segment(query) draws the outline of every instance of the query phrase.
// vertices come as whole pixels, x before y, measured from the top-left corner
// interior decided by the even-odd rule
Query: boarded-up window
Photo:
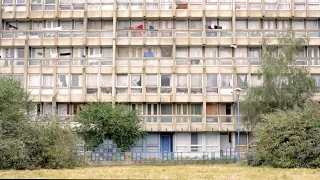
[[[206,107],[206,114],[209,115],[217,115],[218,113],[218,105],[216,104],[207,104]]]

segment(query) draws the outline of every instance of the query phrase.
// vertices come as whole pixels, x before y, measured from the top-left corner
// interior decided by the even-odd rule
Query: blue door
[[[161,152],[168,152],[166,153],[170,152],[170,136],[168,135],[162,135],[161,138]]]
[[[162,160],[169,160],[170,152],[170,136],[168,135],[161,135],[161,148]]]

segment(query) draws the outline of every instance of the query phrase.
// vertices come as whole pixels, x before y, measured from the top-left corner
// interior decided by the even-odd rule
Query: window
[[[207,85],[206,90],[207,94],[216,94],[218,93],[217,82],[217,74],[207,74]]]
[[[20,83],[21,87],[25,86],[24,85],[24,75],[19,75],[15,74],[14,76],[16,80]]]
[[[28,85],[30,87],[38,87],[40,84],[40,75],[38,74],[29,74]]]
[[[262,79],[262,75],[256,74],[251,74],[251,86],[253,87],[257,87],[263,84],[261,83],[263,82]]]
[[[176,57],[188,57],[188,48],[186,47],[177,47],[176,50]]]
[[[188,28],[193,29],[202,29],[202,21],[200,20],[190,20],[190,27]]]
[[[74,87],[81,87],[82,85],[82,75],[80,74],[72,74],[71,77],[71,86]]]
[[[158,134],[154,133],[148,133],[147,137],[146,138],[146,152],[160,152],[159,149],[159,141],[158,136],[159,138]]]
[[[187,30],[188,29],[187,22],[186,20],[176,20],[176,29],[179,30]]]
[[[52,88],[53,86],[53,75],[51,74],[43,74],[43,78],[42,87],[48,87]]]
[[[221,87],[233,87],[233,81],[232,74],[221,74]]]
[[[290,10],[291,9],[290,5],[291,7],[291,0],[279,0],[279,9],[282,10]]]
[[[59,49],[59,57],[62,58],[71,58],[71,48],[63,48]]]
[[[101,74],[100,83],[101,93],[104,94],[111,94],[112,92],[112,75],[110,74]]]
[[[94,94],[98,92],[98,74],[87,74],[86,84],[87,94]]]
[[[17,58],[24,58],[24,48],[18,48],[17,51]]]
[[[304,22],[303,20],[292,20],[292,29],[305,29]]]
[[[157,75],[149,74],[147,75],[146,76],[146,93],[157,93],[158,91],[158,83],[157,79],[158,81]]]
[[[62,28],[62,30],[72,30],[72,21],[62,21],[61,20],[60,25]]]
[[[266,1],[266,5],[265,3],[266,7],[265,6],[266,10],[276,10],[277,8],[277,0],[264,0]]]
[[[240,133],[240,139],[239,137],[240,141],[240,144],[238,145],[243,146],[247,146],[248,145],[247,142],[247,134],[243,133]],[[238,138],[238,134],[236,132],[236,140]]]
[[[192,116],[191,117],[191,123],[201,123],[202,121],[202,116],[201,118],[202,112],[202,104],[191,104],[190,108],[192,109],[190,111]]]
[[[118,47],[117,52],[117,57],[129,57],[129,47]]]
[[[63,103],[57,103],[58,115],[66,115],[70,114],[69,111],[69,104]]]
[[[191,132],[191,152],[198,152],[202,150],[202,137],[200,133],[196,132]]]
[[[191,74],[191,94],[202,94],[202,74]]]
[[[57,87],[68,87],[69,83],[67,82],[69,81],[68,76],[67,74],[58,74],[57,77]]]
[[[172,104],[161,104],[161,115],[165,115],[166,116],[161,116],[161,123],[171,123],[172,121],[172,116],[171,118],[172,112]],[[164,117],[167,116],[169,117]]]
[[[191,65],[201,65],[202,63],[202,48],[195,48],[191,47],[190,50],[190,58],[191,56],[190,61]]]
[[[131,75],[131,93],[142,93],[142,75],[140,74],[133,74],[135,75]]]
[[[82,30],[83,28],[83,20],[75,20],[74,23],[74,29],[77,30]]]
[[[124,74],[118,74],[117,76],[116,93],[128,93],[128,75]]]
[[[177,115],[188,115],[187,106],[187,104],[177,104]]]
[[[161,75],[161,93],[171,93],[172,91],[172,86],[171,88],[172,82],[171,75]]]
[[[206,47],[205,49],[206,65],[219,65],[219,62],[217,56],[218,58],[218,53],[217,48],[213,47],[215,48],[211,47]]]
[[[311,75],[315,80],[316,87],[320,88],[320,75],[318,74],[313,74]]]
[[[45,48],[45,58],[57,58],[57,49],[55,48]]]
[[[187,81],[188,83],[187,78],[187,74],[177,74],[177,86],[176,93],[179,94],[188,94],[188,88]]]
[[[89,20],[88,23],[88,30],[101,30],[101,21],[99,20]]]
[[[52,10],[50,11],[55,10],[55,0],[44,0],[45,2],[45,10]]]
[[[146,9],[149,10],[154,10],[158,9],[158,0],[146,0]]]
[[[245,48],[237,47],[239,48],[235,49],[236,65],[248,65],[247,52],[247,48]]]
[[[159,121],[157,121],[158,117],[155,115],[158,115],[158,105],[156,104],[147,104],[147,108],[146,112],[147,110],[146,114],[148,115],[146,118],[146,122],[151,123],[155,123]]]
[[[305,10],[306,8],[306,4],[305,0],[295,0],[295,10]]]
[[[247,87],[247,74],[237,74],[237,87],[239,87],[243,88]]]

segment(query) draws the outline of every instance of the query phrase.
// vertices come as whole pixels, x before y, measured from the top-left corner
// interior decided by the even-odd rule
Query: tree
[[[116,104],[100,102],[95,102],[85,105],[80,112],[77,117],[77,121],[80,125],[77,131],[78,133],[84,140],[89,147],[91,149],[97,146],[105,139],[112,139],[118,146],[123,151],[131,150],[129,148],[146,135],[146,134],[141,128],[138,116],[137,111],[131,110],[128,106],[120,104]]]
[[[29,95],[21,86],[18,80],[11,76],[6,77],[0,77],[0,169],[24,169],[47,168],[68,168],[75,167],[78,163],[78,157],[76,153],[75,138],[74,134],[67,130],[60,128],[54,121],[49,124],[38,124],[34,122],[33,111],[35,108],[34,103],[30,100]]]
[[[307,100],[311,98],[316,91],[316,87],[314,79],[310,76],[306,67],[295,65],[297,53],[303,51],[307,43],[307,39],[299,38],[300,39],[291,38],[291,33],[290,31],[278,38],[278,45],[272,45],[268,40],[264,39],[262,43],[261,56],[262,64],[258,73],[261,74],[263,81],[262,85],[248,89],[246,98],[241,104],[243,118],[242,119],[245,124],[253,126],[264,122],[261,115],[279,110],[293,109],[295,106],[302,107]]]
[[[316,168],[320,167],[320,107],[318,103],[308,102],[301,107],[297,107],[292,110],[283,111],[282,109],[263,116],[264,123],[256,129],[254,131],[254,142],[256,145],[253,152],[252,160],[248,162],[251,165],[270,165],[274,167],[285,168]]]

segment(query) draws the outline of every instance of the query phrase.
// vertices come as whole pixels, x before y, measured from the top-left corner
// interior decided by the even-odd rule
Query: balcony
[[[113,44],[113,31],[111,30],[88,30],[87,33],[87,45],[109,45],[109,46]]]
[[[88,0],[87,5],[87,9],[88,9],[87,13],[87,17],[89,18],[100,17],[109,17],[109,18],[113,17],[114,3],[114,1],[112,0]]]
[[[205,44],[210,45],[228,45],[233,44],[232,41],[232,39],[233,35],[232,30],[226,30],[218,29],[220,30],[214,29],[206,29],[206,40]]]

